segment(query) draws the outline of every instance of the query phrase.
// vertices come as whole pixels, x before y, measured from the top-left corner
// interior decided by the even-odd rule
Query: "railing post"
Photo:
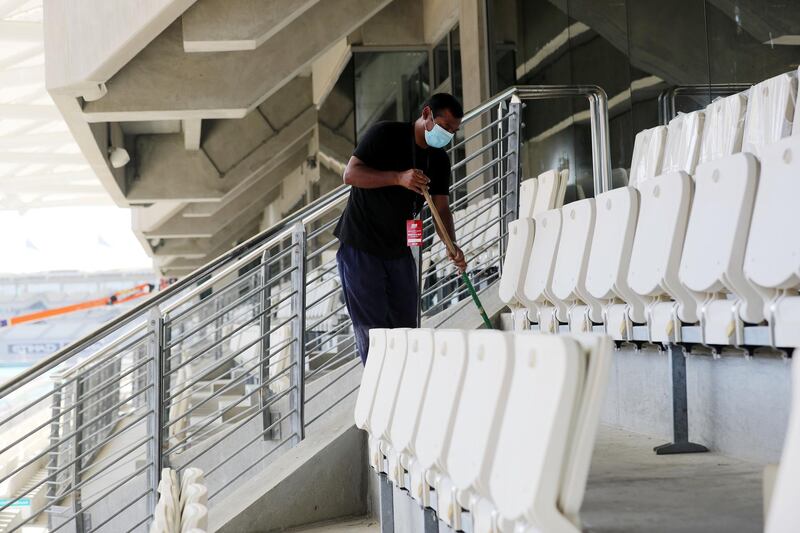
[[[58,459],[61,452],[60,445],[61,406],[62,402],[61,395],[62,389],[57,389],[62,383],[62,379],[61,375],[54,375],[52,378],[54,387],[56,388],[52,396],[52,421],[50,427],[50,445],[51,449],[48,460],[48,471],[47,498],[49,505],[55,501],[58,478],[57,472],[59,463]],[[48,529],[52,530],[54,526],[53,522],[52,513],[48,513]]]
[[[305,311],[306,289],[306,238],[305,227],[300,221],[292,227],[291,239],[292,253],[291,252],[292,269],[291,278],[293,294],[291,300],[294,319],[293,327],[292,362],[291,373],[293,378],[291,385],[290,403],[293,439],[293,445],[305,438],[305,342],[305,323],[306,315]]]
[[[500,235],[508,235],[508,224],[517,219],[519,215],[520,158],[520,152],[521,138],[520,134],[522,103],[519,96],[515,94],[511,98],[507,110],[508,121],[507,134],[506,172],[501,189],[501,230]],[[500,257],[505,258],[507,237],[502,237],[500,241]],[[499,264],[501,273],[503,266],[502,259]]]
[[[75,521],[75,528],[76,532],[81,533],[85,531],[84,514],[82,510],[82,497],[80,485],[81,481],[81,469],[83,460],[79,458],[81,456],[83,447],[83,429],[84,409],[83,404],[84,378],[81,372],[76,376],[74,385],[75,389],[74,404],[75,430],[73,439],[73,443],[72,488],[73,486],[72,499],[73,514]]]
[[[149,382],[153,384],[148,395],[148,415],[147,420],[148,432],[151,437],[147,447],[147,459],[152,468],[147,471],[147,481],[151,491],[148,496],[148,502],[149,512],[154,512],[158,497],[158,488],[163,463],[162,454],[164,447],[163,430],[163,377],[164,355],[163,351],[164,333],[164,320],[157,306],[150,310],[148,322],[149,338],[148,355],[153,364],[143,366],[148,369]]]
[[[268,383],[269,377],[271,341],[269,332],[271,328],[270,309],[270,295],[267,283],[270,278],[268,258],[268,249],[262,253],[261,278],[261,316],[259,320],[261,343],[261,363],[259,367],[260,381],[259,397],[263,428],[263,440],[273,440],[275,430],[266,431],[273,423],[271,410],[268,404],[271,396]]]

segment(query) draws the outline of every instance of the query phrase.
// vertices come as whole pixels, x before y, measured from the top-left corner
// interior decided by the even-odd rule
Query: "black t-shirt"
[[[347,205],[334,232],[341,242],[376,256],[386,259],[400,258],[409,253],[406,238],[406,221],[412,218],[422,207],[424,200],[422,196],[401,186],[388,186],[371,189],[351,188]],[[430,178],[429,191],[432,195],[447,195],[449,191],[450,160],[444,149],[429,148],[425,149],[418,146],[414,139],[412,123],[390,122],[377,122],[365,134],[352,154],[372,168],[382,171],[404,171],[414,167],[420,169]]]

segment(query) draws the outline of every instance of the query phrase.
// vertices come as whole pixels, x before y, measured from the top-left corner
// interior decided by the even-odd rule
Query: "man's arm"
[[[463,253],[460,248],[456,245],[456,237],[453,219],[449,204],[449,197],[446,195],[433,195],[432,199],[445,227],[446,232],[454,244],[457,252],[453,255],[448,249],[448,255],[458,269],[462,272],[466,270],[467,264]],[[441,238],[443,237],[437,226],[437,232]]]
[[[355,156],[351,156],[344,171],[343,178],[344,183],[357,188],[370,189],[391,186],[401,186],[421,194],[423,188],[427,186],[429,180],[420,170],[412,169],[400,172],[394,171],[383,171],[372,168]]]

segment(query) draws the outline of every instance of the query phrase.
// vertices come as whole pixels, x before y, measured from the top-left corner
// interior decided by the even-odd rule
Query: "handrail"
[[[667,88],[659,94],[658,99],[659,120],[662,125],[667,125],[671,119],[675,117],[677,112],[675,100],[677,96],[726,96],[747,90],[754,84],[750,83],[721,83],[717,84],[694,84],[678,85]]]
[[[63,362],[76,353],[92,345],[97,339],[115,331],[133,319],[141,315],[146,311],[163,303],[173,296],[222,264],[259,245],[318,209],[329,208],[345,197],[349,190],[349,186],[341,186],[300,209],[290,216],[235,247],[206,264],[164,290],[156,293],[121,315],[103,324],[99,328],[42,360],[16,376],[0,385],[0,398],[17,390]]]
[[[143,315],[146,311],[160,305],[231,259],[237,259],[281,234],[298,223],[316,219],[344,199],[349,191],[349,186],[341,186],[300,209],[290,216],[221,255],[193,272],[166,289],[155,294],[123,314],[102,325],[96,330],[40,361],[12,379],[0,385],[0,398],[12,393],[63,362],[76,353],[92,345],[96,340],[117,330],[132,320]],[[592,125],[592,147],[595,187],[596,194],[610,189],[611,179],[608,132],[607,97],[602,88],[594,85],[557,85],[545,86],[525,85],[511,87],[476,107],[464,115],[461,123],[468,123],[516,94],[521,100],[532,100],[579,96],[585,96],[589,99]],[[211,280],[202,283],[200,287],[208,287]],[[192,290],[193,295],[200,291]],[[168,307],[173,310],[175,304]]]

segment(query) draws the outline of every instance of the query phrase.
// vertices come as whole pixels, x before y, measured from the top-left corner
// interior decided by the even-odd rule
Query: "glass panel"
[[[453,76],[452,77],[452,88],[451,92],[459,101],[463,101],[462,80],[461,60],[460,47],[460,38],[458,25],[450,33],[451,56]]]
[[[410,121],[420,112],[422,103],[430,92],[429,67],[427,51],[413,52],[359,52],[354,54],[355,86],[355,106],[356,132],[358,137],[374,123],[383,120]]]
[[[450,60],[448,49],[447,37],[445,37],[435,46],[433,51],[434,69],[434,81],[433,86],[438,88],[449,78],[450,72],[449,64]]]

